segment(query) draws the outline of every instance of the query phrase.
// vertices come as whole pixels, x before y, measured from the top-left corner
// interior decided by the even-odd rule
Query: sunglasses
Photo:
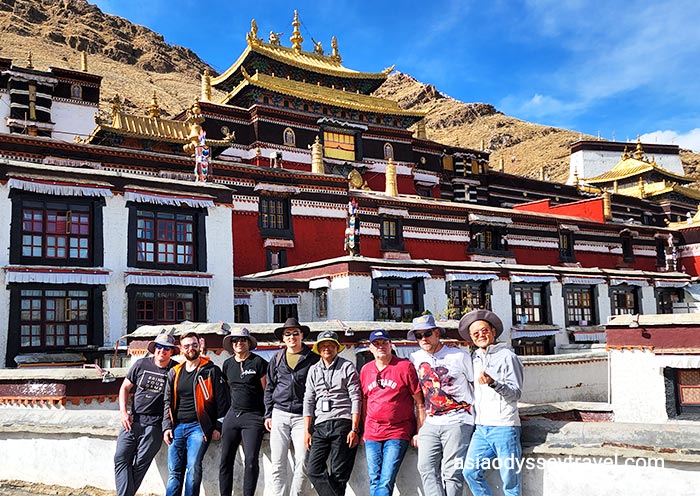
[[[301,335],[301,332],[297,331],[293,331],[295,332],[286,332],[282,335],[285,337],[297,337]]]
[[[433,335],[434,331],[434,329],[433,329],[422,332],[414,332],[414,335],[417,341],[418,341],[425,337],[429,337]]]
[[[248,338],[246,337],[234,337],[230,340],[234,343],[248,342]]]
[[[190,344],[181,344],[181,347],[184,349],[188,349],[192,348],[195,349],[199,347],[199,343],[198,342],[194,342]]]
[[[155,343],[155,349],[158,350],[162,350],[171,351],[172,349],[172,347],[167,345],[163,345],[158,343]]]

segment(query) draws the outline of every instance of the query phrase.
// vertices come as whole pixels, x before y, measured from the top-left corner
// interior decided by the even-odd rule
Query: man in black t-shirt
[[[122,428],[118,436],[116,452],[114,457],[116,490],[117,496],[133,496],[137,491],[153,459],[162,445],[162,421],[164,405],[163,397],[167,373],[177,363],[171,359],[174,352],[179,353],[172,330],[163,329],[155,339],[148,344],[148,350],[152,355],[136,361],[130,369],[120,388],[119,397],[119,404]],[[134,393],[131,409],[126,408],[132,389]]]

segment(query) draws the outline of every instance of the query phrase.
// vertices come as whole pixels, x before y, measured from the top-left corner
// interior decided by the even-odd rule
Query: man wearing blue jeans
[[[472,382],[473,378],[472,360],[469,354],[462,350],[446,346],[440,340],[445,331],[437,326],[432,315],[424,315],[414,319],[407,338],[418,342],[421,349],[411,354],[411,361],[416,369],[423,393],[426,413],[426,418],[417,436],[418,454],[418,470],[420,474],[425,496],[462,496],[464,483],[461,471],[463,462],[474,427],[472,410],[473,398]]]
[[[166,487],[166,496],[180,496],[184,487],[184,496],[199,496],[202,474],[202,461],[211,440],[220,439],[221,425],[218,419],[224,416],[229,406],[228,389],[222,377],[221,371],[208,357],[200,356],[199,345],[199,336],[191,331],[180,338],[180,347],[186,360],[173,368],[168,374],[164,397],[165,407],[163,422],[163,439],[169,445],[168,456],[168,464],[169,476]]]
[[[498,469],[503,482],[503,492],[505,496],[521,496],[521,478],[519,461],[521,457],[520,430],[520,422],[517,402],[520,398],[523,382],[523,366],[516,354],[504,343],[495,342],[503,330],[502,320],[495,314],[487,310],[478,310],[466,314],[460,321],[458,330],[463,339],[471,339],[477,347],[473,357],[475,378],[476,429],[471,441],[465,461],[463,473],[471,491],[474,496],[491,496],[491,491],[483,476],[484,469],[490,467]]]
[[[416,428],[422,425],[425,414],[422,394],[415,369],[409,361],[392,355],[391,337],[385,329],[371,331],[369,348],[375,360],[366,364],[361,370],[360,378],[363,394],[364,440],[369,479],[370,496],[390,496],[393,492],[396,477],[410,442],[414,439]]]

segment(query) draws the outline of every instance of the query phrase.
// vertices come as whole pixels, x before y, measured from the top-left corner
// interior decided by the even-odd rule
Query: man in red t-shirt
[[[375,360],[366,364],[361,370],[360,377],[363,393],[364,439],[370,486],[370,496],[388,496],[392,494],[397,474],[409,444],[416,446],[416,433],[422,424],[425,414],[423,396],[415,368],[410,361],[392,355],[391,338],[386,330],[375,330],[370,335],[370,348]]]

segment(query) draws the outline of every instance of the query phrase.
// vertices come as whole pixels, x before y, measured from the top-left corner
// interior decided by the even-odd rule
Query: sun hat
[[[417,341],[415,334],[416,331],[422,331],[434,329],[438,328],[440,332],[440,336],[444,336],[446,333],[445,329],[437,326],[435,322],[434,316],[430,314],[425,314],[427,315],[422,315],[413,319],[412,324],[411,330],[407,334],[407,340]]]
[[[240,337],[247,338],[249,342],[249,350],[251,351],[255,349],[257,345],[257,339],[251,334],[250,330],[244,327],[232,327],[229,335],[228,335],[223,338],[223,348],[230,353],[234,353],[233,346],[233,338]]]
[[[291,329],[295,328],[301,331],[305,340],[308,336],[310,332],[309,327],[305,325],[301,325],[296,317],[289,317],[281,327],[274,329],[274,334],[281,342],[283,339],[283,334],[286,329]]]
[[[494,312],[484,309],[474,310],[466,314],[459,320],[458,331],[462,338],[466,340],[472,340],[469,332],[469,328],[475,321],[484,321],[489,323],[496,329],[496,333],[495,337],[498,338],[503,331],[503,324],[501,320]]]
[[[154,340],[149,342],[147,346],[148,351],[152,354],[155,354],[156,344],[168,347],[173,349],[173,354],[179,354],[179,347],[176,343],[174,334],[175,332],[175,328],[167,329],[163,327]]]
[[[334,331],[323,331],[318,335],[316,343],[313,346],[312,351],[319,354],[318,348],[318,344],[324,341],[330,341],[335,342],[338,346],[338,354],[344,350],[345,346],[340,343],[338,336]]]

